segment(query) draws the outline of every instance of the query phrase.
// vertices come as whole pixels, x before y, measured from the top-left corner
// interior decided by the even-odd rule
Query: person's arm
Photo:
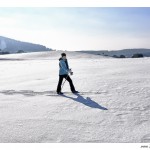
[[[66,58],[66,62],[68,70],[71,69],[69,67],[68,60]]]
[[[67,58],[66,60],[67,68],[69,73],[73,73],[72,72],[71,68],[69,68],[69,64]]]

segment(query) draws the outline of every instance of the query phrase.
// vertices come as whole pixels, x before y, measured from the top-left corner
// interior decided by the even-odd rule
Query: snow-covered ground
[[[66,92],[64,96],[58,96],[55,93],[58,81],[58,59],[61,52],[38,52],[40,53],[16,54],[0,56],[0,142],[49,142],[47,143],[56,142],[93,142],[102,143],[113,142],[117,143],[124,142],[146,142],[144,143],[150,142],[150,68],[150,58],[128,59],[117,59],[98,56],[76,52],[67,52],[69,64],[74,73],[72,79],[77,90],[82,92],[76,95],[70,93],[69,85],[66,81],[63,92]]]

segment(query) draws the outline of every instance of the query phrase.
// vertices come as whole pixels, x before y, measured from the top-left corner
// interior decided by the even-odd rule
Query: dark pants
[[[64,78],[69,82],[71,91],[75,91],[75,89],[72,81],[70,77],[68,76],[70,75],[59,75],[59,80],[57,88],[57,92],[61,92],[61,87],[63,79]]]

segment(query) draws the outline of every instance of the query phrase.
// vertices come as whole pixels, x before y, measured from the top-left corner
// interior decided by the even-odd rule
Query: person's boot
[[[65,93],[59,92],[57,92],[57,94],[62,95]]]
[[[79,92],[75,90],[76,91],[72,91],[72,93],[79,93]]]

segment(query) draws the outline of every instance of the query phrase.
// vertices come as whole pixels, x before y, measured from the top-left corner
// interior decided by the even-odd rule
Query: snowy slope
[[[150,142],[150,78],[149,74],[150,58],[134,59],[116,59],[73,52],[67,52],[70,66],[74,72],[72,79],[77,90],[81,91],[81,94],[77,95],[73,95],[70,91],[68,83],[66,81],[63,91],[67,93],[63,96],[57,96],[54,92],[56,88],[58,80],[58,59],[61,52],[52,52],[49,58],[48,53],[35,53],[11,55],[5,55],[5,58],[10,60],[0,60],[0,130],[0,142],[101,142],[99,143],[112,142],[118,143],[123,142]],[[21,61],[13,61],[10,59],[26,59]]]
[[[52,59],[55,60],[53,59],[58,60],[60,58],[60,54],[64,52],[65,52],[70,59],[74,58],[72,59],[88,58],[107,58],[103,56],[100,56],[92,54],[85,54],[81,52],[77,52],[71,51],[73,52],[67,51],[50,51],[48,52],[40,52],[28,53],[14,54],[4,55],[0,55],[0,59],[3,60],[1,59],[5,60],[9,60],[7,59],[13,60],[17,59],[18,60],[39,60],[37,59],[44,60],[48,60]]]
[[[5,37],[1,36],[0,37],[0,50],[5,51],[9,51],[11,53],[15,53],[20,50],[23,50],[25,52],[33,52],[46,51],[51,50],[42,45],[38,44],[36,44],[25,42],[20,41]]]

